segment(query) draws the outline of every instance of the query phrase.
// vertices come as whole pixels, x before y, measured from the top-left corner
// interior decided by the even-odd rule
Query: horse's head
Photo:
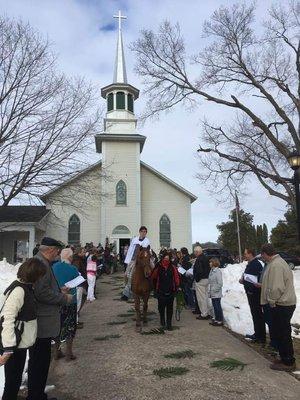
[[[137,256],[136,261],[136,265],[144,271],[144,276],[147,278],[149,278],[152,272],[150,260],[151,256],[150,250],[150,246],[149,246],[146,248],[140,246]]]

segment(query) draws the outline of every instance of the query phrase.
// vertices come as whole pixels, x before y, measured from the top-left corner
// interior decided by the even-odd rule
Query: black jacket
[[[248,263],[244,272],[246,274],[257,276],[259,282],[263,267],[262,265],[257,258],[255,258],[249,262]],[[244,282],[243,282],[246,293],[250,293],[251,294],[256,293],[258,294],[260,292],[260,288],[256,288],[253,284],[244,280]]]
[[[209,261],[207,257],[203,254],[199,255],[201,256],[198,256],[195,262],[193,270],[194,278],[196,282],[198,282],[202,279],[208,279],[209,274],[210,272]]]

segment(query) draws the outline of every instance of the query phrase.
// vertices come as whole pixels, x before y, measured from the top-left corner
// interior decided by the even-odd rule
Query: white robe
[[[141,241],[139,240],[139,236],[137,236],[132,239],[126,255],[125,262],[127,264],[129,264],[132,260],[134,253],[136,245],[139,245],[145,248],[148,248],[146,247],[150,246],[150,242],[148,238],[146,237]]]

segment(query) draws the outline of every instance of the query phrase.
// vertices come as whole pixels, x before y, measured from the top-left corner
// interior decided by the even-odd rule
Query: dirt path
[[[59,400],[194,400],[233,400],[237,399],[266,400],[300,400],[300,382],[288,374],[270,371],[268,361],[223,329],[211,327],[207,321],[197,321],[189,311],[183,311],[180,323],[175,323],[181,328],[163,335],[142,335],[135,333],[132,317],[121,317],[117,315],[126,313],[133,305],[114,300],[120,296],[118,287],[121,281],[115,277],[106,276],[98,282],[98,300],[85,306],[81,317],[85,324],[84,329],[78,331],[75,348],[78,359],[71,364],[67,364],[62,360],[53,362],[50,383],[55,382],[56,390],[50,393],[57,396]],[[232,357],[248,364],[242,372],[237,370],[227,372],[209,367],[211,362],[226,357]],[[185,375],[168,379],[161,379],[153,374],[153,370],[169,366],[184,366],[190,371]],[[162,355],[183,350],[191,350],[197,353],[194,358],[179,360],[166,359]],[[145,331],[158,326],[158,316],[153,314]],[[94,338],[111,334],[121,337],[101,341]],[[153,298],[150,303],[150,311],[156,311],[156,302]],[[116,321],[128,321],[121,325],[108,325]]]

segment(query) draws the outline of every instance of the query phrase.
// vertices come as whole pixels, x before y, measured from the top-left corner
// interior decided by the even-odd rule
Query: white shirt
[[[145,248],[148,248],[146,247],[150,246],[150,242],[148,238],[146,237],[141,241],[139,240],[139,236],[137,236],[132,239],[126,255],[125,262],[127,264],[129,264],[132,260],[135,251],[136,245],[139,245]]]

